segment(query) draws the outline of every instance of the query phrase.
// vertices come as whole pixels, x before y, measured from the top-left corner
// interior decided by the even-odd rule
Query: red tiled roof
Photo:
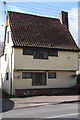
[[[15,47],[16,46],[22,46],[39,47],[53,48],[66,49],[73,50],[77,50],[79,49],[76,44],[68,29],[64,26],[61,24],[59,19],[44,17],[37,16],[33,15],[26,14],[15,12],[8,11],[9,18],[11,30],[12,32],[12,39]]]

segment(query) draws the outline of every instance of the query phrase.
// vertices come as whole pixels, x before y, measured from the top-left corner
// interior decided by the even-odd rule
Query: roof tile
[[[56,48],[62,49],[66,49],[77,50],[79,49],[76,44],[68,29],[64,26],[61,24],[59,19],[44,17],[43,17],[32,15],[20,13],[8,11],[10,23],[11,30],[12,32],[12,37],[13,35],[12,39],[15,47],[16,46],[22,46],[39,47]]]

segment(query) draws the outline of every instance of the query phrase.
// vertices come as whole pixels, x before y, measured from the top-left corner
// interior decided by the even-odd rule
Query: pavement
[[[17,108],[21,108],[24,107],[22,108],[27,107],[33,107],[42,106],[50,104],[57,104],[71,102],[75,102],[79,101],[79,96],[36,96],[36,97],[22,98],[14,98],[10,100],[14,101],[15,105],[14,104],[14,109]]]
[[[65,103],[80,102],[80,96],[76,95],[71,95],[73,96],[69,95],[65,95],[67,96],[37,96],[33,97],[19,98],[12,98],[8,100],[7,99],[3,99],[2,102],[2,112],[5,112],[12,109],[28,108],[32,107],[36,107],[48,105],[53,105]]]

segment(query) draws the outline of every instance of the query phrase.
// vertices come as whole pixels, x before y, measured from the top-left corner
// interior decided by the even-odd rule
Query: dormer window
[[[7,43],[9,43],[9,32],[7,32]]]

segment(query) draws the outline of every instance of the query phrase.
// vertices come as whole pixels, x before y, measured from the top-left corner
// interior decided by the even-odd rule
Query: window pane
[[[33,55],[33,50],[32,49],[24,48],[23,49],[23,55]]]
[[[9,76],[7,71],[6,76],[6,80],[10,79],[8,78]]]
[[[48,53],[43,51],[34,51],[34,58],[37,59],[48,59]]]
[[[50,72],[48,74],[48,78],[56,78],[56,73]]]
[[[31,78],[32,78],[32,76],[30,72],[22,72],[22,79]]]
[[[42,73],[42,85],[46,85],[46,73]]]
[[[35,59],[39,58],[39,52],[38,51],[34,51],[34,58],[37,58]]]
[[[49,51],[48,55],[51,56],[58,56],[58,51]]]
[[[48,59],[48,52],[44,52],[44,59]]]
[[[43,59],[44,57],[44,52],[40,51],[39,51],[39,58]]]

